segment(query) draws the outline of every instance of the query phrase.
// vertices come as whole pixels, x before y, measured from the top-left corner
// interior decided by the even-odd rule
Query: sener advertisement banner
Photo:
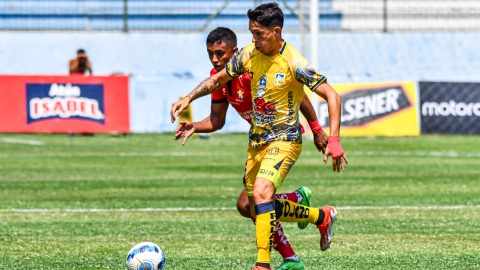
[[[420,82],[421,120],[421,132],[427,134],[437,133],[444,134],[480,134],[480,83],[424,82]]]
[[[0,76],[0,115],[0,132],[37,132],[60,133],[108,133],[112,132],[125,133],[130,133],[128,89],[128,76]]]
[[[420,134],[417,113],[417,105],[415,97],[415,83],[411,82],[405,83],[379,83],[357,84],[344,84],[332,85],[342,99],[341,118],[341,136],[416,136]],[[328,129],[330,125],[330,120],[327,102],[320,97],[318,111],[320,125]]]

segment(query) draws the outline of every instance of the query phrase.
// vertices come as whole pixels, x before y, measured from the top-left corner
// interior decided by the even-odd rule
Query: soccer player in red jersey
[[[192,123],[188,121],[181,122],[176,134],[176,140],[184,136],[183,145],[194,132],[201,133],[209,133],[221,129],[225,122],[226,114],[229,104],[234,108],[243,119],[250,123],[253,112],[253,108],[251,96],[251,79],[247,72],[239,77],[232,80],[218,90],[211,94],[212,103],[210,116],[199,122]],[[210,76],[215,74],[225,68],[226,64],[237,50],[236,43],[236,36],[234,32],[227,28],[219,27],[211,32],[207,38],[207,50],[210,59],[214,67],[210,72]],[[299,270],[304,269],[303,264],[293,250],[284,233],[280,222],[277,222],[274,238],[273,248],[281,254],[284,259],[283,265],[275,269],[279,270],[284,269]],[[314,142],[319,151],[323,152],[328,140],[328,135],[323,131],[318,123],[315,112],[307,96],[305,94],[301,106],[302,113],[306,118],[310,125],[314,134]],[[295,192],[284,194],[276,194],[275,199],[286,199],[295,203],[300,203],[309,206],[309,200],[312,192],[306,187],[301,187]],[[237,208],[241,215],[255,221],[250,212],[249,202],[246,189],[244,188],[241,193],[237,202]],[[256,101],[257,110],[260,109],[265,111],[274,108],[274,104],[265,103],[262,99]],[[306,222],[302,222],[297,225],[303,230],[309,224]]]

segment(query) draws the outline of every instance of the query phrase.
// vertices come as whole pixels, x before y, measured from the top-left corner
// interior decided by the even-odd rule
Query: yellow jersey
[[[302,143],[302,133],[299,122],[299,108],[304,95],[303,84],[313,90],[327,78],[316,72],[310,63],[291,45],[284,42],[280,53],[274,56],[267,56],[256,50],[253,42],[235,53],[226,65],[226,72],[229,77],[236,78],[248,71],[251,78],[251,95],[254,109],[251,126],[249,133],[249,142],[251,147],[262,147],[273,141],[284,141],[298,143]]]

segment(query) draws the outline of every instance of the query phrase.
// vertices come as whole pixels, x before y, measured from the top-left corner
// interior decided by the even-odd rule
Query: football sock
[[[276,229],[275,230],[273,248],[285,259],[295,260],[293,259],[296,256],[286,236],[280,223],[280,222],[277,221]],[[255,218],[251,217],[252,222],[255,224],[256,222]]]
[[[255,205],[256,219],[256,237],[257,247],[258,251],[257,264],[270,269],[270,264],[271,250],[273,246],[276,223],[275,210],[273,202],[267,202]]]
[[[283,259],[285,260],[289,260],[298,262],[299,261],[300,261],[299,257],[296,255],[294,255],[294,256],[286,258]]]
[[[295,253],[292,248],[284,232],[280,222],[277,221],[277,223],[274,237],[274,241],[273,246],[276,251],[280,253],[280,254],[284,259],[295,256]]]
[[[287,200],[277,199],[275,201],[277,217],[277,221],[292,222],[308,222],[314,224],[318,226],[323,222],[325,215],[322,209],[311,207],[307,207],[300,204],[294,203]]]
[[[297,191],[293,192],[296,194],[298,199],[297,202],[297,203],[301,203],[303,199],[303,196]]]
[[[281,199],[288,200],[292,202],[299,203],[301,202],[303,198],[302,195],[297,192],[295,191],[296,192],[280,194],[275,194],[274,198],[277,199]],[[298,195],[296,194],[298,193]]]

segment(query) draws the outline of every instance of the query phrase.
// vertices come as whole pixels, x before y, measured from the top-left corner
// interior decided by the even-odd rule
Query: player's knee
[[[242,200],[240,197],[239,200],[237,202],[237,209],[240,214],[244,217],[249,218],[251,217],[250,208],[250,206],[248,200]]]
[[[267,201],[271,201],[272,197],[275,192],[275,187],[272,182],[266,179],[261,178],[257,178],[257,180],[255,183],[253,190],[253,196],[256,203],[257,204],[262,203]]]
[[[257,204],[262,203],[268,201],[270,201],[272,196],[268,194],[267,190],[265,189],[260,188],[258,189],[254,189],[253,194],[254,199],[256,203]]]

